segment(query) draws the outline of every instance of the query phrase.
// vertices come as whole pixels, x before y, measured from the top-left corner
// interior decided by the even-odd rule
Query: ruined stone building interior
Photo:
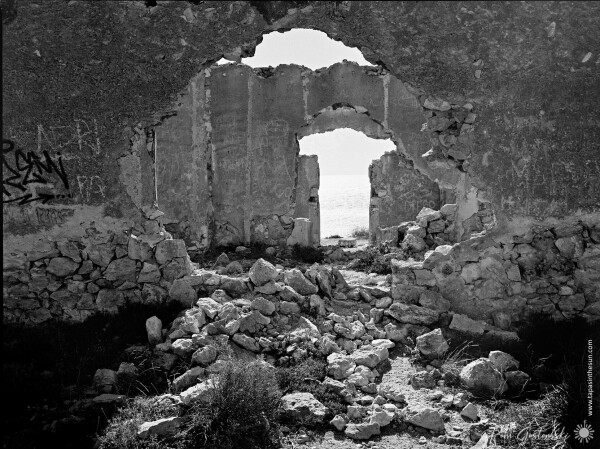
[[[600,346],[600,9],[596,2],[155,1],[3,0],[3,308],[6,396],[14,415],[2,419],[10,430],[4,447],[191,448],[277,447],[354,448],[360,442],[380,447],[592,447],[600,413],[592,372]],[[235,400],[248,428],[212,425],[222,421],[228,381],[254,374],[276,387],[239,387],[257,402],[246,409]],[[296,35],[296,41],[280,41],[282,62],[265,63],[260,47]],[[349,195],[353,188],[362,195],[355,209]],[[318,60],[330,44],[333,60]],[[496,408],[501,396],[506,410]]]

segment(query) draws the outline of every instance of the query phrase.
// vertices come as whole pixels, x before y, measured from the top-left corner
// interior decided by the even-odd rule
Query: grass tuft
[[[369,231],[368,227],[362,226],[358,226],[353,229],[351,236],[352,237],[359,239],[368,239],[370,234],[369,235]]]

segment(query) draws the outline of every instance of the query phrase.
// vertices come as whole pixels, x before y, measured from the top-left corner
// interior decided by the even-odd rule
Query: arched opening
[[[362,229],[358,237],[373,243],[379,228],[396,225],[401,222],[412,220],[422,206],[437,207],[440,201],[440,190],[439,185],[415,170],[412,163],[398,150],[404,146],[399,137],[372,117],[365,107],[339,103],[321,110],[307,121],[297,132],[298,147],[297,174],[294,217],[309,219],[311,244],[333,244],[331,236],[351,237],[356,228]]]
[[[336,63],[345,61],[355,62],[362,66],[367,66],[371,65],[357,48],[348,47],[341,42],[329,38],[326,33],[316,30],[298,28],[283,32],[276,31],[263,35],[262,42],[257,45],[254,56],[240,59],[242,63],[254,68],[270,66],[274,67],[284,64],[295,64],[304,66],[312,70],[330,66]],[[233,61],[224,57],[217,62],[218,65],[227,64]]]
[[[319,159],[307,155],[316,152],[300,149],[300,141],[308,137],[347,127],[379,141],[390,140],[394,143],[364,162],[365,190],[354,183],[355,188],[366,192],[356,204],[364,204],[366,195],[369,202],[354,218],[368,219],[369,240],[375,243],[384,231],[414,218],[423,207],[437,208],[448,200],[446,193],[465,177],[445,159],[429,155],[433,140],[423,127],[428,118],[415,90],[390,74],[385,68],[369,65],[364,58],[357,62],[334,62],[349,58],[332,54],[333,59],[315,64],[295,58],[308,40],[286,46],[290,59],[252,62],[257,65],[275,64],[277,67],[253,67],[240,61],[245,52],[239,48],[227,57],[239,63],[213,66],[199,75],[190,86],[187,107],[192,124],[201,116],[208,119],[209,127],[194,126],[189,139],[199,150],[205,142],[210,153],[189,155],[189,142],[181,142],[178,126],[187,126],[186,114],[179,114],[161,139],[170,151],[157,154],[157,188],[159,195],[175,182],[183,184],[175,195],[169,195],[168,213],[178,216],[195,209],[198,213],[193,226],[205,233],[207,242],[215,246],[261,243],[267,245],[320,244],[322,237],[337,235],[346,236],[363,223],[351,220],[344,228],[329,226],[328,207],[325,203],[325,229],[321,232],[320,201],[328,201],[328,192],[335,199],[335,192],[327,191],[319,198]],[[284,33],[270,33],[274,38],[301,31],[326,35],[318,31],[297,29]],[[199,191],[209,193],[197,203],[188,194]],[[319,45],[310,44],[311,53],[327,53]],[[204,217],[198,204],[206,204],[209,213]],[[199,168],[198,174],[189,173],[185,171],[192,166]],[[344,165],[355,158],[339,156]],[[334,183],[334,178],[324,179],[323,187]]]
[[[396,146],[390,139],[374,139],[361,132],[348,128],[341,128],[333,131],[309,135],[299,140],[300,156],[314,156],[318,157],[319,177],[318,196],[321,244],[328,244],[330,239],[342,237],[355,237],[360,241],[369,239],[369,209],[371,194],[371,185],[369,175],[369,168],[373,160],[379,159],[384,153],[395,150]]]

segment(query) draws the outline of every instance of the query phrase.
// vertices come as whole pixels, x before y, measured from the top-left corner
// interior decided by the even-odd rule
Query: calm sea
[[[345,237],[349,236],[356,227],[364,227],[368,229],[369,215],[370,185],[368,175],[336,175],[322,176],[320,180],[319,196],[321,221],[321,238],[326,238],[335,234]]]

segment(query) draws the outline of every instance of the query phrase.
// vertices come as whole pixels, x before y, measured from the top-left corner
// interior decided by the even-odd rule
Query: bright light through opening
[[[285,32],[273,32],[263,36],[263,41],[256,47],[255,56],[241,59],[243,63],[254,68],[259,67],[277,66],[283,64],[293,64],[302,65],[313,70],[333,65],[344,60],[352,61],[364,66],[371,66],[358,49],[346,46],[342,43],[329,38],[324,32],[308,29],[295,29]],[[222,58],[217,64],[226,64],[232,62]]]
[[[343,237],[349,237],[355,228],[364,228],[368,230],[369,222],[370,185],[368,174],[368,168],[372,160],[379,159],[384,153],[396,149],[395,144],[389,139],[373,139],[360,132],[346,128],[320,134],[313,134],[303,138],[299,141],[301,155],[317,155],[320,169],[320,186],[319,190],[321,239],[336,235]]]

